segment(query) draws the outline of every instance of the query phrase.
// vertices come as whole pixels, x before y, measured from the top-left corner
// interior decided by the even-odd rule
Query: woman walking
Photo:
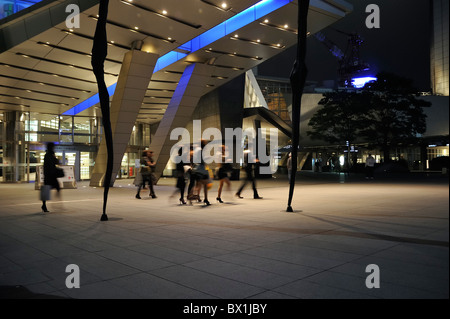
[[[44,185],[42,185],[41,196],[42,204],[41,208],[43,212],[49,212],[46,205],[46,201],[50,199],[50,190],[54,188],[57,192],[58,197],[60,197],[60,186],[57,177],[62,177],[63,174],[59,172],[62,169],[55,167],[60,163],[56,157],[54,150],[55,144],[51,142],[47,144],[47,149],[46,153],[44,157]]]

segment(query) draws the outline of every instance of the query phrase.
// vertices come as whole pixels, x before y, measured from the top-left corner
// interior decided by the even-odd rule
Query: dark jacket
[[[44,157],[44,184],[47,185],[51,185],[53,189],[54,188],[60,189],[59,188],[59,183],[57,179],[57,170],[56,165],[60,164],[59,163],[58,159],[56,158],[55,153],[47,151]]]

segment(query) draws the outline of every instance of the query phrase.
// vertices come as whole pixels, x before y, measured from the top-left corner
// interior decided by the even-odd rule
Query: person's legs
[[[155,195],[153,183],[153,179],[151,176],[150,179],[148,182],[150,190],[149,196],[153,197],[151,198],[156,198],[157,196]]]
[[[46,201],[42,201],[43,205],[42,203],[41,209],[44,211],[42,212],[49,212],[46,205]]]
[[[219,181],[218,194],[217,200],[222,203],[221,196],[222,191],[224,182],[224,179],[222,179]]]
[[[208,191],[207,187],[208,181],[206,179],[202,180],[202,181],[204,192],[205,197],[204,199],[204,203],[209,206],[210,204],[208,200],[208,193],[207,195]]]

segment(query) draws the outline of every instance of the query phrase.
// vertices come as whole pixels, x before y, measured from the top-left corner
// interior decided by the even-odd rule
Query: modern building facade
[[[205,128],[220,122],[222,128],[242,126],[244,116],[243,105],[236,104],[236,96],[221,97],[218,114],[203,106],[207,101],[210,93],[287,48],[296,44],[297,0],[226,0],[190,0],[176,1],[110,0],[107,25],[108,43],[108,55],[105,64],[105,76],[111,98],[112,125],[116,143],[115,166],[114,177],[133,177],[135,173],[135,161],[143,150],[150,147],[156,150],[161,173],[169,161],[170,149],[176,142],[169,139],[169,132],[176,127],[188,127],[195,116],[199,115]],[[57,142],[56,152],[63,164],[74,165],[76,179],[91,179],[91,185],[101,185],[105,153],[102,141],[102,127],[96,81],[90,64],[90,55],[98,11],[98,0],[45,0],[0,20],[0,86],[1,178],[3,182],[34,181],[35,166],[42,164],[46,141]],[[312,0],[309,6],[308,31],[311,35],[351,13],[352,6],[342,0]],[[283,119],[287,119],[282,100],[271,104]]]
[[[431,19],[432,24],[431,25],[432,34],[431,41],[431,78],[433,94],[438,95],[449,96],[449,2],[444,0],[435,0],[430,1],[432,18]]]

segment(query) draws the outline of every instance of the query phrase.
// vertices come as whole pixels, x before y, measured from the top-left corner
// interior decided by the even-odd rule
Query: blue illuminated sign
[[[157,61],[153,73],[155,73],[184,58],[189,54],[201,49],[222,38],[251,23],[284,6],[293,1],[294,0],[263,0],[214,27],[180,46],[176,49],[160,57]],[[62,115],[75,115],[100,102],[99,101],[98,93],[90,98],[73,107]],[[108,88],[110,95],[114,94],[116,83]],[[190,53],[184,53],[176,52],[181,50]]]
[[[360,88],[364,87],[365,84],[372,81],[376,81],[378,79],[375,77],[360,77],[358,78],[352,78],[352,85],[356,88]]]

